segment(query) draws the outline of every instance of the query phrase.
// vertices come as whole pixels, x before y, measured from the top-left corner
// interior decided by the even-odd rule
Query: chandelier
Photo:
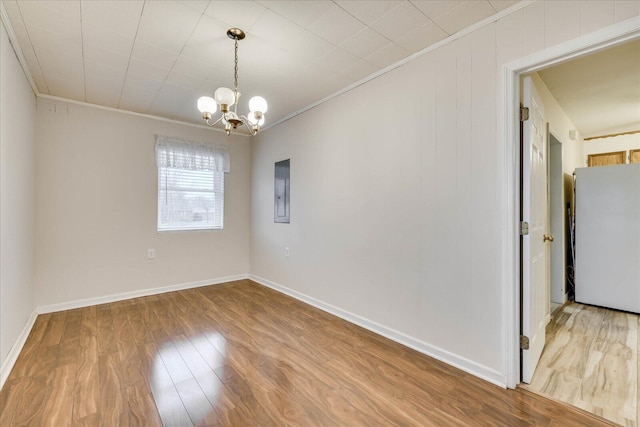
[[[250,113],[246,116],[239,116],[237,113],[237,107],[240,94],[238,91],[238,41],[245,38],[245,33],[240,29],[236,28],[232,28],[227,31],[227,36],[235,42],[235,53],[234,86],[233,90],[226,87],[219,87],[214,93],[214,97],[203,96],[198,99],[197,103],[197,107],[200,112],[207,125],[212,127],[218,125],[219,123],[223,125],[227,136],[240,125],[245,125],[252,136],[257,134],[265,120],[264,115],[268,107],[267,102],[263,97],[257,96],[252,97],[249,102]],[[216,120],[212,122],[212,117],[216,112],[219,105],[221,116]],[[229,107],[234,107],[232,111]]]

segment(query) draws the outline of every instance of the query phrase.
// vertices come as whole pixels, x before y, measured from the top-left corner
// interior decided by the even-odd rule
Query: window
[[[156,160],[158,171],[158,217],[157,231],[213,229],[222,229],[224,220],[224,174],[229,171],[229,156],[226,148],[203,144],[166,137],[156,137]]]

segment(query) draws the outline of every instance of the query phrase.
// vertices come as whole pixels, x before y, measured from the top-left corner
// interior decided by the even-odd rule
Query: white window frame
[[[156,136],[156,160],[158,183],[157,232],[201,230],[222,230],[224,226],[224,174],[229,172],[229,156],[227,148],[185,140],[173,137]],[[192,196],[200,192],[210,195],[213,200],[211,205],[206,205],[202,208],[194,207],[192,203],[181,205],[176,203],[168,213],[165,207],[177,199],[169,195],[181,192]],[[200,210],[206,216],[213,215],[211,221],[203,224],[198,220],[184,219],[186,217],[195,219]],[[170,188],[169,179],[172,171],[183,171],[184,174],[176,173],[172,179],[182,181],[182,185]],[[202,179],[202,174],[211,174],[211,187],[206,189],[208,177]],[[188,181],[193,178],[193,187],[189,188]],[[203,201],[193,202],[202,205]]]

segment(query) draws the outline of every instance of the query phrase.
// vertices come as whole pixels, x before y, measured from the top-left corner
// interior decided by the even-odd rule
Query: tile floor
[[[531,383],[527,389],[572,405],[624,426],[631,427],[638,427],[638,366],[638,332],[640,321],[640,315],[570,302],[558,310],[547,327],[546,345]]]

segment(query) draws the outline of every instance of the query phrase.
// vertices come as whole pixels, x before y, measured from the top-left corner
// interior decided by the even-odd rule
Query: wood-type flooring
[[[251,281],[246,280],[43,315],[39,316],[8,380],[0,392],[0,426],[219,426],[596,426],[608,424],[582,412],[523,390],[506,390]]]
[[[638,333],[640,322],[640,315],[615,310],[585,305],[573,302],[561,307],[547,327],[546,342],[541,358],[528,389],[552,398],[575,406],[627,427],[637,427],[639,420],[638,387],[639,365],[638,350],[639,346]]]

